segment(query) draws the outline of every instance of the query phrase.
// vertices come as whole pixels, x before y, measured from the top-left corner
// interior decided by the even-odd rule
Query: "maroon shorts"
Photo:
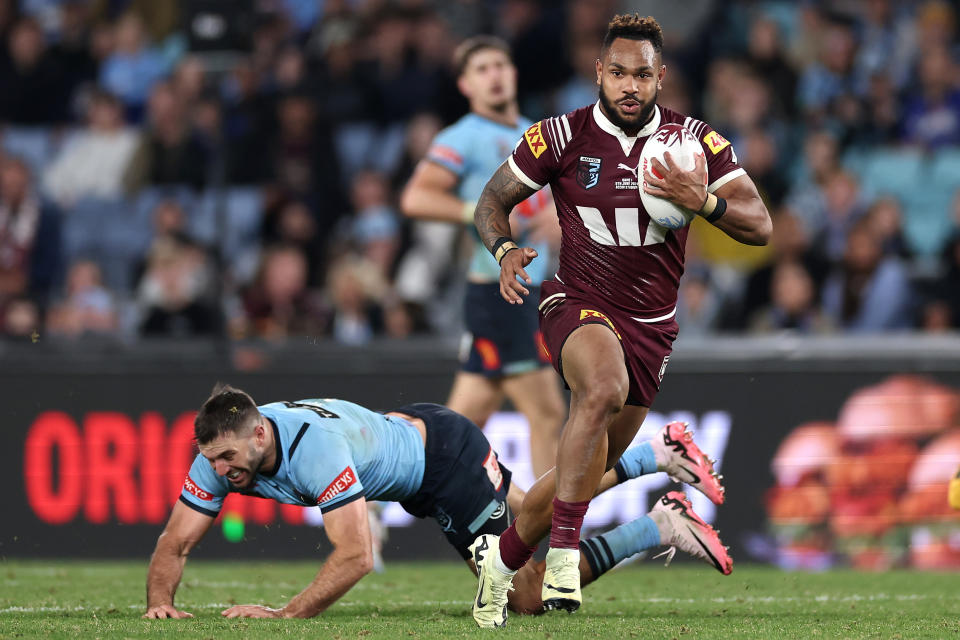
[[[564,343],[574,330],[586,324],[601,324],[609,327],[619,339],[622,347],[629,378],[629,390],[626,404],[650,407],[660,387],[678,331],[675,315],[656,322],[642,322],[622,310],[591,300],[578,291],[574,291],[553,280],[542,283],[539,310],[541,331],[554,368],[563,376],[561,353]]]

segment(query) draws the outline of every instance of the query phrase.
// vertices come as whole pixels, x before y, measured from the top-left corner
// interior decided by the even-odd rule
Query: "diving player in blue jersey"
[[[461,356],[462,367],[455,378],[447,405],[482,427],[493,412],[500,408],[505,394],[529,422],[531,463],[536,478],[554,466],[559,435],[565,414],[565,403],[540,335],[536,305],[519,306],[506,303],[499,295],[499,266],[480,241],[472,222],[475,204],[488,180],[507,157],[532,122],[520,115],[516,98],[516,74],[506,42],[492,36],[476,36],[461,43],[453,59],[459,72],[458,87],[470,104],[470,113],[438,134],[401,196],[401,208],[408,217],[470,225],[473,246],[465,299],[466,333]],[[552,233],[559,239],[556,213],[549,198],[539,193],[517,207],[514,232],[542,255],[528,271],[535,287],[544,279],[549,247],[543,236]]]
[[[225,617],[311,617],[325,610],[373,568],[366,500],[398,501],[412,516],[435,518],[446,536],[474,572],[487,547],[473,541],[502,534],[525,492],[512,485],[510,471],[501,465],[483,433],[465,417],[437,404],[410,404],[384,415],[343,400],[315,399],[257,405],[248,394],[232,387],[218,385],[196,415],[194,434],[200,451],[185,479],[181,494],[157,543],[147,574],[147,618],[184,618],[192,615],[174,606],[174,598],[188,554],[211,527],[228,493],[235,492],[273,499],[281,503],[320,507],[333,550],[312,582],[280,609],[243,604],[222,611]],[[581,572],[583,585],[596,579],[620,561],[643,550],[662,545],[676,546],[724,571],[702,546],[701,538],[717,536],[693,511],[681,492],[672,492],[661,498],[649,514],[582,543]],[[616,467],[604,476],[599,492],[642,474],[664,471],[675,477],[689,477],[689,448],[658,437],[626,452]],[[518,613],[540,613],[543,564],[530,562],[515,576],[508,606]]]

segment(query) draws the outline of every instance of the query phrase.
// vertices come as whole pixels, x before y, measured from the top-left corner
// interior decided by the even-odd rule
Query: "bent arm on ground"
[[[324,527],[334,549],[312,582],[280,610],[284,617],[305,618],[312,617],[324,611],[351,588],[373,568],[371,537],[365,499],[360,498],[323,514]]]
[[[198,512],[178,501],[174,506],[169,521],[159,538],[149,566],[147,580],[147,617],[182,617],[174,606],[174,596],[180,581],[188,554],[206,533],[214,521],[213,517]]]

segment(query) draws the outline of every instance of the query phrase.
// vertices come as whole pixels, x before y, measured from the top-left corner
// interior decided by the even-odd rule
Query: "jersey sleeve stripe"
[[[219,512],[202,507],[193,503],[181,495],[179,497],[179,501],[194,510],[202,514],[207,515],[213,517],[218,517]]]
[[[539,190],[543,188],[543,185],[538,184],[530,179],[517,165],[512,155],[508,157],[508,165],[518,179],[532,189]]]
[[[559,137],[557,134],[555,124],[550,118],[544,121],[547,125],[547,130],[553,143],[550,147],[556,160],[559,161],[562,148],[559,142]]]
[[[742,168],[737,168],[720,177],[708,186],[708,192],[713,193],[721,187],[736,178],[746,174],[746,171]]]
[[[363,491],[347,498],[332,504],[328,504],[320,506],[320,511],[324,514],[364,497]]]
[[[561,130],[555,118],[549,118],[547,121],[551,129],[552,135],[556,141],[556,145],[559,152],[562,152],[565,145]]]
[[[566,136],[567,143],[572,139],[572,135],[571,130],[568,119],[566,115],[561,115],[560,119],[562,123]]]

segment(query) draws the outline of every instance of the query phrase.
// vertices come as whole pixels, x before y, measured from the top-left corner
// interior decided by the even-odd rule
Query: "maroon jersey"
[[[645,320],[671,317],[675,311],[678,283],[683,272],[684,250],[688,227],[672,231],[650,220],[640,199],[637,174],[641,150],[649,136],[665,123],[680,123],[688,127],[703,147],[708,169],[708,190],[712,192],[744,173],[729,142],[705,123],[658,106],[650,123],[631,138],[604,116],[598,104],[541,121],[529,127],[507,161],[518,178],[536,190],[550,183],[563,236],[556,279],[565,285]]]

